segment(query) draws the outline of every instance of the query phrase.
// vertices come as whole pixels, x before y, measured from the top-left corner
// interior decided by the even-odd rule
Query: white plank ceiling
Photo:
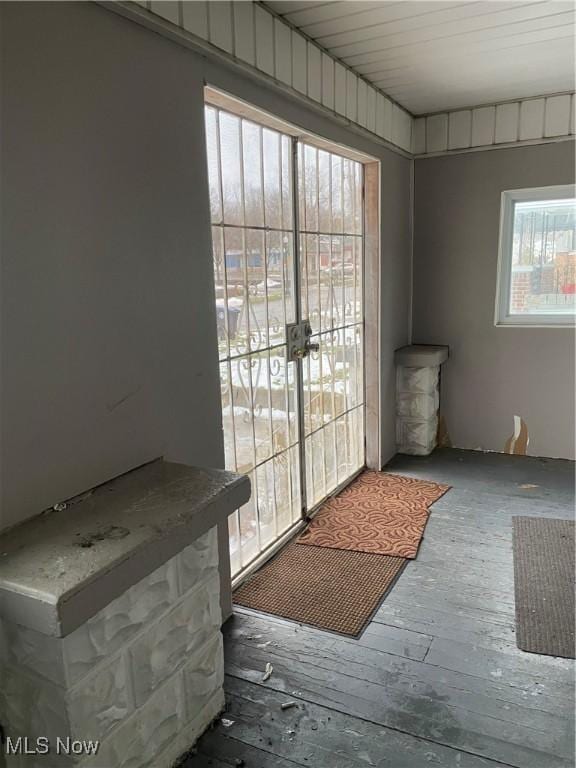
[[[570,0],[518,0],[511,2],[496,0],[443,1],[429,0],[374,1],[342,0],[331,2],[267,0],[266,5],[387,94],[415,115],[574,90],[575,72],[575,4]]]

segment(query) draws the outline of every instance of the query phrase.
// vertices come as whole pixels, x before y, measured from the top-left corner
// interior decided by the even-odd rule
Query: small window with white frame
[[[506,191],[502,192],[499,253],[495,320],[497,326],[556,326],[573,325],[576,317],[576,202],[574,185],[568,185]]]

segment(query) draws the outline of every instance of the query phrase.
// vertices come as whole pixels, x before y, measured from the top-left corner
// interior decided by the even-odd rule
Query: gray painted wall
[[[2,526],[10,525],[55,503],[162,454],[192,463],[220,465],[222,452],[214,328],[215,312],[210,296],[211,272],[205,166],[203,156],[202,73],[187,52],[90,4],[3,4],[2,205]]]
[[[554,144],[520,147],[415,160],[415,216],[413,322],[414,342],[450,344],[450,356],[442,372],[442,409],[453,446],[503,451],[508,437],[513,433],[513,415],[521,416],[527,424],[530,440],[527,453],[537,456],[574,458],[574,333],[571,329],[494,327],[494,315],[501,190],[561,184],[574,182],[574,145],[573,141]]]
[[[411,161],[394,153],[224,64],[214,63],[92,3],[2,3],[2,18],[2,321],[1,464],[2,498],[0,529],[159,455],[193,464],[219,466],[223,461],[207,184],[204,149],[202,87],[205,80],[305,128],[378,157],[382,164],[382,281],[383,459],[394,454],[393,349],[408,342],[410,234],[409,203]]]

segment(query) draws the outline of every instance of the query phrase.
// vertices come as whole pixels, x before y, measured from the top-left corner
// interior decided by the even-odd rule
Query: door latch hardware
[[[287,352],[287,359],[289,362],[299,360],[308,356],[311,351],[319,351],[320,345],[310,341],[312,334],[312,329],[308,320],[304,320],[299,323],[286,324]]]

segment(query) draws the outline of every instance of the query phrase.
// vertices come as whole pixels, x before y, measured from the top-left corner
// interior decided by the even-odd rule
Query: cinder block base
[[[429,455],[436,445],[437,437],[439,398],[439,365],[417,367],[411,366],[399,365],[397,369],[396,414],[396,439],[398,452],[413,455]]]
[[[66,637],[48,636],[9,621],[0,621],[0,721],[9,740],[4,750],[15,748],[19,754],[4,754],[6,768],[65,768],[72,766],[96,768],[168,768],[180,754],[188,750],[224,706],[223,662],[217,534],[216,527],[136,584]],[[87,743],[74,745],[74,754],[64,753],[69,740]],[[27,751],[49,749],[46,754],[22,754]],[[98,746],[95,756],[87,754],[91,743]]]

